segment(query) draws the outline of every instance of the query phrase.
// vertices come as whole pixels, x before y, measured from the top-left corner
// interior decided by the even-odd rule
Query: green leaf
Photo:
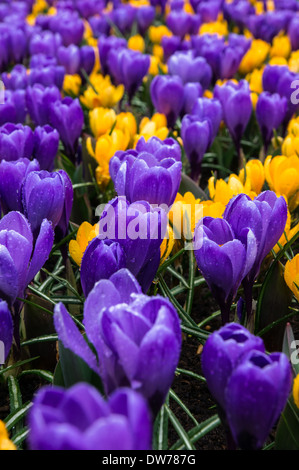
[[[156,418],[154,423],[153,440],[153,449],[156,450],[167,450],[168,448],[168,416],[163,405],[160,410]]]
[[[206,194],[190,177],[183,173],[182,173],[180,186],[178,192],[183,195],[187,192],[191,192],[194,196],[195,198],[199,198],[201,200],[207,200],[208,198]]]
[[[99,389],[102,394],[104,394],[103,387],[100,377],[91,369],[83,359],[76,355],[70,350],[64,347],[60,340],[59,343],[59,352],[60,366],[61,370],[56,370],[54,376],[54,383],[56,384],[57,380],[63,381],[64,386],[68,388],[79,382],[86,382],[94,386]]]
[[[200,423],[189,431],[188,433],[188,437],[190,441],[190,442],[194,444],[196,442],[201,438],[220,425],[222,424],[218,415],[213,415],[213,416],[209,418],[203,422]],[[171,450],[183,450],[185,447],[182,439],[179,439],[171,448]]]
[[[281,415],[277,428],[275,440],[275,450],[299,450],[299,410],[296,406],[293,399],[291,394],[284,410]]]
[[[9,431],[19,422],[26,416],[28,412],[32,405],[32,402],[27,402],[24,404],[18,409],[8,415],[4,420],[5,426],[6,424],[6,429]]]
[[[255,330],[256,334],[261,335],[260,331],[271,326],[266,333],[262,333],[262,337],[268,351],[281,351],[282,347],[286,321],[278,321],[289,314],[289,308],[292,298],[292,293],[286,284],[284,278],[284,269],[282,264],[279,262],[273,262],[269,269],[263,284],[261,290],[258,300],[256,315],[256,319]]]

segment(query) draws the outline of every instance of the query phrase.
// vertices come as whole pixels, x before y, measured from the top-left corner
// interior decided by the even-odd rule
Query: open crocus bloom
[[[63,345],[82,358],[102,379],[107,395],[120,386],[129,386],[143,395],[147,400],[154,416],[159,410],[165,399],[174,377],[180,354],[181,342],[180,322],[176,311],[168,300],[159,296],[149,297],[141,293],[141,288],[132,274],[126,269],[121,269],[106,280],[100,280],[93,288],[86,300],[84,308],[84,324],[87,337],[96,351],[96,356],[79,331],[64,306],[61,302],[55,307],[54,320],[56,330]]]

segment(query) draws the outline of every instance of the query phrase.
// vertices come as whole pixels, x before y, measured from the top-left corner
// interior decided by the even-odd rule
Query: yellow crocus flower
[[[279,35],[275,37],[274,37],[270,51],[270,56],[271,58],[276,57],[282,57],[286,59],[290,56],[291,50],[292,49],[290,40],[288,36],[286,35]]]
[[[128,39],[128,43],[127,44],[128,48],[133,50],[138,51],[142,53],[145,51],[145,43],[143,38],[141,35],[137,34],[137,35],[132,36]]]
[[[264,63],[269,53],[271,46],[266,42],[260,39],[253,39],[251,45],[249,49],[244,56],[242,60],[239,68],[239,72],[244,75],[249,73],[256,69],[261,67]]]
[[[250,159],[245,166],[245,170],[241,169],[239,173],[239,178],[244,186],[245,174],[246,172],[246,179],[248,179],[250,184],[251,190],[258,194],[261,192],[265,182],[265,174],[264,167],[262,163],[259,159]]]
[[[9,438],[9,436],[6,428],[4,422],[0,420],[0,450],[9,450],[9,451],[13,450],[17,450],[16,446],[15,445]]]
[[[71,240],[69,244],[69,251],[70,255],[77,265],[80,266],[83,255],[87,247],[89,242],[98,235],[99,231],[98,224],[92,225],[86,221],[79,226],[76,236],[76,240]]]
[[[112,109],[101,107],[97,107],[89,112],[89,121],[91,130],[94,136],[97,138],[106,133],[110,131],[116,120],[116,112]]]
[[[296,254],[293,259],[287,261],[285,266],[284,277],[286,283],[295,296],[298,301],[299,299],[299,288],[298,290],[299,284],[299,254]]]
[[[168,223],[167,230],[167,234],[163,240],[161,245],[160,248],[160,257],[161,255],[160,261],[160,265],[163,264],[170,255],[173,249],[174,245],[174,235],[172,227]]]
[[[244,193],[248,195],[253,199],[257,194],[251,190],[251,183],[247,177],[245,184],[243,184],[238,176],[232,173],[229,177],[227,182],[222,179],[218,179],[215,183],[215,177],[210,177],[208,184],[209,191],[211,199],[215,202],[220,202],[226,206],[232,197],[236,196],[238,194]]]
[[[289,157],[282,155],[273,157],[270,155],[265,159],[264,166],[266,179],[271,190],[273,190],[278,196],[282,195],[285,196],[288,202],[290,210],[296,208],[299,202],[297,193],[299,189],[299,158],[296,154]]]
[[[110,78],[108,75],[104,77],[104,76],[98,73],[93,73],[95,74],[91,74],[89,78],[91,85],[87,87],[84,93],[80,96],[80,100],[82,104],[86,106],[87,108],[92,109],[99,107],[106,108],[113,108],[122,98],[124,94],[124,86],[121,84],[117,86],[113,86]]]
[[[76,96],[79,94],[81,85],[82,83],[81,77],[77,74],[71,75],[67,74],[64,78],[63,87],[63,91],[68,94],[72,94]]]
[[[294,378],[292,390],[292,394],[294,401],[294,402],[298,409],[299,407],[299,374]]]
[[[163,25],[155,26],[153,25],[149,27],[148,32],[149,38],[152,43],[156,44],[160,44],[164,36],[172,36],[172,35],[171,31],[166,27],[168,26]]]
[[[167,126],[167,121],[165,115],[159,113],[155,113],[152,118],[144,117],[141,121],[139,127],[139,134],[135,135],[134,148],[138,141],[141,136],[147,141],[150,137],[155,136],[162,140],[166,139],[169,133]]]

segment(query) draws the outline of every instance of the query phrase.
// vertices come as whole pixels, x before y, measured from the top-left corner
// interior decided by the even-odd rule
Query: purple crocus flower
[[[50,110],[52,103],[62,100],[61,94],[58,88],[54,85],[49,87],[45,87],[40,84],[34,84],[33,87],[29,86],[26,91],[26,103],[30,117],[36,126],[43,126],[50,123]]]
[[[32,36],[29,45],[29,52],[31,56],[33,55],[42,53],[48,56],[55,57],[58,49],[58,47],[62,45],[62,37],[58,34],[53,34],[53,32],[47,30],[35,34]]]
[[[155,17],[155,8],[152,6],[139,6],[141,7],[137,8],[136,15],[136,20],[138,28],[139,34],[144,35],[149,27],[153,22]]]
[[[283,132],[285,130],[289,121],[292,117],[297,111],[299,107],[299,101],[297,98],[297,93],[296,89],[299,79],[299,74],[290,71],[288,67],[284,66],[276,66],[266,65],[263,73],[262,80],[263,87],[264,91],[271,93],[277,93],[281,96],[286,98],[287,102],[287,109],[285,118],[283,124],[284,127]]]
[[[110,15],[112,22],[123,35],[130,33],[134,22],[136,18],[137,8],[129,4],[125,4],[120,6],[117,8],[113,9]]]
[[[18,297],[23,298],[25,294],[25,289],[47,260],[53,245],[54,238],[54,234],[51,222],[45,219],[41,223],[39,233],[34,244],[33,236],[29,222],[24,215],[19,212],[11,211],[0,220],[1,273],[0,296],[3,300],[6,300],[11,307]]]
[[[124,250],[126,261],[126,268],[130,270],[141,285],[143,292],[147,292],[156,274],[160,261],[160,246],[166,234],[167,222],[167,216],[165,210],[159,207],[153,207],[146,201],[138,201],[130,204],[124,196],[119,196],[110,201],[105,207],[99,222],[99,237],[103,239],[107,239],[118,242]]]
[[[21,158],[26,158],[30,159],[32,154],[34,142],[33,132],[29,126],[24,126],[20,124],[7,123],[0,127],[0,160],[4,159],[8,161],[12,161]]]
[[[88,245],[83,255],[80,270],[80,277],[82,289],[86,298],[89,293],[97,282],[102,279],[109,279],[112,275],[112,274],[120,269],[125,268],[126,264],[125,254],[119,243],[108,240],[102,240],[96,236]]]
[[[200,16],[202,18],[202,22],[205,23],[212,22],[216,21],[221,10],[222,5],[223,1],[221,0],[212,0],[207,1],[200,1],[196,9],[196,11]]]
[[[37,126],[34,131],[34,141],[33,156],[38,160],[41,170],[53,171],[54,167],[54,160],[57,154],[59,145],[59,134],[57,130],[48,125],[43,126]]]
[[[98,38],[101,36],[107,36],[112,37],[114,36],[109,36],[110,29],[111,27],[107,18],[107,15],[102,14],[104,15],[98,16],[94,16],[90,17],[88,21],[93,33],[94,37]]]
[[[83,69],[89,76],[92,71],[94,67],[95,63],[95,55],[94,48],[91,46],[87,45],[83,45],[80,49],[80,70]]]
[[[227,82],[221,86],[216,85],[214,91],[214,97],[219,100],[222,106],[224,121],[231,135],[239,154],[240,150],[240,142],[252,114],[252,106],[248,81],[242,80],[237,84],[231,81]]]
[[[38,83],[46,87],[56,86],[60,90],[62,89],[65,73],[65,68],[60,65],[49,65],[45,66],[38,66],[31,69],[28,78],[29,85],[31,86]]]
[[[184,86],[180,76],[160,75],[156,75],[152,81],[150,87],[150,92],[152,101],[157,111],[158,112],[166,115],[168,127],[173,128],[178,117],[184,105]]]
[[[283,196],[277,197],[273,191],[264,191],[252,200],[247,195],[243,194],[238,195],[231,199],[226,207],[223,217],[229,224],[234,233],[235,237],[245,244],[249,231],[253,233],[257,248],[255,255],[255,259],[250,268],[243,278],[243,282],[248,318],[251,314],[252,304],[252,290],[253,284],[260,270],[261,264],[266,256],[276,244],[282,235],[284,231],[287,218],[287,204]]]
[[[83,338],[79,339],[80,333],[64,306],[60,303],[55,307],[54,322],[57,333],[64,346],[83,358],[92,368],[100,374],[107,394],[122,386],[129,386],[143,395],[147,400],[153,415],[155,417],[165,399],[174,378],[174,374],[179,360],[181,344],[181,332],[178,314],[169,300],[159,296],[149,297],[141,293],[141,289],[136,280],[125,268],[110,276],[110,280],[101,280],[96,284],[86,300],[84,307],[84,317],[83,321],[87,337],[94,348],[99,360],[98,364],[96,357]]]
[[[293,380],[291,366],[289,361],[286,355],[278,352],[268,355],[261,351],[251,350],[234,369],[230,376],[224,391],[226,401],[225,405],[227,420],[233,437],[237,445],[243,450],[260,450],[265,442],[270,432],[277,421],[285,406],[290,393]]]
[[[144,139],[137,143],[136,150],[118,151],[111,159],[109,165],[109,171],[117,193],[120,196],[125,196],[130,203],[137,201],[143,200],[155,205],[164,205],[170,208],[174,201],[178,191],[181,179],[181,173],[182,165],[180,155],[180,146],[172,139],[167,139],[162,141],[156,137],[151,137],[147,143]],[[174,154],[170,153],[174,150]]]
[[[53,33],[57,33],[61,36],[63,45],[68,46],[72,44],[79,45],[83,39],[84,33],[84,24],[83,19],[79,17],[78,13],[65,10],[62,10],[58,15],[52,16],[49,22],[49,28]]]
[[[99,391],[89,384],[81,382],[68,389],[64,389],[56,386],[46,386],[39,390],[34,399],[28,418],[29,433],[28,442],[31,450],[150,450],[152,435],[152,422],[148,407],[142,396],[133,390],[127,388],[117,389],[106,402]]]
[[[268,147],[273,136],[273,130],[277,130],[284,120],[286,114],[287,108],[287,100],[285,97],[281,97],[278,93],[271,94],[268,92],[262,92],[259,96],[256,107],[256,116],[261,132],[266,152]]]
[[[27,113],[26,102],[26,91],[22,89],[15,90],[5,90],[4,97],[4,103],[1,104],[0,109],[0,127],[9,122],[16,124],[23,124],[25,121]]]
[[[181,77],[183,83],[192,82],[199,82],[203,88],[203,89],[207,89],[210,85],[212,77],[212,71],[210,66],[207,62],[203,57],[195,57],[193,51],[177,51],[170,57],[167,63],[168,69],[168,73],[171,75],[177,75]]]
[[[252,350],[264,352],[265,348],[262,338],[251,334],[247,328],[237,323],[231,322],[223,326],[218,330],[214,331],[208,338],[204,345],[201,357],[201,362],[203,374],[207,381],[207,384],[210,391],[221,410],[221,414],[225,413],[226,403],[226,396],[224,392],[226,388],[227,383],[232,372],[247,353]]]
[[[268,11],[260,15],[249,15],[246,23],[247,27],[256,39],[261,39],[267,42],[271,43],[274,37],[278,35],[282,31],[287,31],[289,22],[293,16],[293,13],[289,11]]]
[[[242,281],[252,268],[256,259],[258,247],[254,232],[248,227],[244,228],[242,242],[237,238],[230,224],[225,218],[221,219],[219,218],[205,217],[200,220],[195,229],[194,236],[194,252],[197,264],[211,291],[220,306],[223,324],[229,321],[230,310],[232,302],[236,295]]]
[[[57,56],[59,62],[65,69],[66,74],[68,74],[72,75],[78,73],[80,66],[81,57],[80,56],[80,51],[79,47],[74,44],[70,44],[68,47],[62,46],[58,47]]]
[[[12,345],[13,337],[13,322],[10,310],[9,311],[8,305],[6,301],[0,299],[0,358],[6,361],[9,355],[10,350]]]
[[[6,72],[2,73],[1,77],[6,90],[11,90],[24,89],[27,87],[28,83],[28,77],[27,70],[25,66],[21,64],[17,64],[19,65],[14,66],[11,72]]]
[[[230,3],[225,2],[223,6],[224,18],[228,21],[233,21],[242,31],[246,23],[247,19],[249,15],[255,14],[254,6],[250,4],[247,0],[235,0]]]
[[[23,187],[23,210],[31,226],[32,232],[37,237],[43,219],[48,219],[54,228],[58,225],[63,215],[66,196],[65,173],[63,170],[52,172],[43,170],[30,172],[25,179]]]
[[[129,100],[130,101],[142,83],[143,79],[148,72],[150,65],[150,57],[137,51],[125,48],[120,49],[111,50],[109,55],[108,62],[109,70],[114,79],[117,84],[123,84],[128,94]]]
[[[209,147],[216,137],[223,117],[223,113],[222,106],[219,100],[215,98],[210,99],[208,98],[202,97],[197,99],[192,108],[191,114],[195,115],[201,120],[207,120],[210,125],[210,136]]]
[[[23,212],[22,195],[22,189],[25,178],[31,172],[40,170],[39,164],[37,160],[30,161],[28,158],[19,158],[18,160],[10,161],[2,160],[0,163],[0,197],[2,214],[6,214],[10,211],[16,211]]]
[[[199,119],[196,115],[187,114],[182,118],[181,135],[185,151],[191,167],[191,177],[194,181],[198,182],[200,176],[202,159],[208,149],[210,140],[210,126],[208,121]]]
[[[120,38],[116,36],[110,36],[106,37],[103,35],[101,35],[98,42],[99,56],[101,68],[103,75],[107,75],[109,72],[108,61],[110,53],[113,50],[126,47],[127,43],[124,38]]]
[[[293,52],[299,49],[299,34],[298,30],[299,24],[299,18],[298,16],[294,16],[294,17],[291,21],[288,28],[288,35],[290,39]]]
[[[184,86],[184,101],[183,108],[181,112],[181,117],[182,117],[186,114],[191,114],[192,110],[198,99],[202,97],[203,93],[203,89],[200,83],[189,82],[191,83],[186,83]]]
[[[51,102],[49,116],[51,125],[59,131],[60,138],[64,145],[67,155],[73,157],[76,153],[79,137],[80,137],[84,122],[84,114],[78,99],[73,99],[70,97],[66,97],[60,101]]]
[[[182,39],[188,34],[197,34],[201,23],[201,19],[200,15],[193,14],[187,13],[184,11],[180,11],[174,10],[169,13],[166,18],[166,25],[171,31],[174,35],[179,37]]]

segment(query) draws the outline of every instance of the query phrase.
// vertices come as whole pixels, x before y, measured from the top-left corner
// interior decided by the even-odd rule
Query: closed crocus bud
[[[278,129],[282,123],[285,117],[287,109],[287,101],[285,97],[281,97],[278,93],[271,94],[268,92],[262,92],[259,96],[256,107],[256,115],[257,119],[261,132],[264,144],[265,150],[267,150],[273,136],[273,131]]]
[[[80,66],[80,51],[79,47],[73,44],[72,44],[67,47],[61,46],[58,49],[57,53],[57,57],[59,62],[65,69],[66,74],[70,74],[70,75],[78,73]]]
[[[240,142],[251,116],[252,110],[252,106],[248,81],[242,80],[237,84],[231,81],[227,82],[221,86],[217,85],[215,86],[214,97],[218,99],[222,105],[224,121],[233,139],[237,149],[240,147]]]
[[[120,389],[111,395],[106,402],[97,389],[87,383],[79,383],[68,389],[52,386],[44,387],[36,394],[28,419],[29,434],[28,441],[31,450],[151,450],[152,429],[151,418],[146,401],[136,391],[126,388]]]
[[[202,20],[203,24],[204,23],[214,22],[217,21],[218,15],[221,9],[222,0],[211,0],[213,1],[203,2],[199,2],[199,3],[196,10],[195,11],[201,16]]]
[[[52,222],[53,229],[57,226],[62,216],[64,206],[65,192],[64,181],[58,172],[48,172],[43,170],[41,171],[35,171],[28,174],[24,182],[23,189],[23,202],[24,212],[31,226],[33,234],[36,236],[42,223],[43,219],[47,219]]]
[[[126,266],[126,261],[124,252],[119,243],[108,240],[102,240],[96,237],[88,245],[83,255],[81,264],[80,277],[83,292],[86,298],[89,293],[97,282],[102,279],[109,279],[113,273]]]
[[[28,83],[28,75],[27,70],[25,66],[21,64],[17,64],[11,71],[11,72],[2,73],[1,78],[5,87],[6,90],[9,90],[24,89],[27,87]]]
[[[136,278],[142,287],[143,292],[147,292],[155,276],[160,263],[160,246],[164,238],[167,227],[167,216],[165,210],[159,207],[153,207],[146,201],[138,201],[130,204],[125,197],[119,196],[110,201],[105,207],[100,218],[99,225],[99,237],[104,240],[105,239],[116,241],[120,244],[124,251],[126,259],[126,266]]]
[[[16,90],[5,90],[4,102],[0,105],[0,126],[2,126],[8,122],[16,124],[19,123],[24,123],[26,118],[27,113],[26,104],[26,91],[22,89]]]
[[[96,58],[94,48],[91,46],[87,45],[83,45],[80,49],[80,70],[83,69],[89,76],[92,71],[95,65]]]
[[[2,160],[0,164],[0,196],[2,213],[5,214],[11,211],[23,211],[22,196],[22,189],[24,180],[31,171],[40,171],[39,163],[35,160],[31,161],[25,158],[20,158],[20,159],[13,161]]]
[[[193,20],[193,15],[184,11],[179,11],[175,10],[167,15],[166,19],[166,23],[168,27],[174,35],[183,38],[188,34],[192,34],[192,30],[194,26]],[[197,33],[200,25],[200,17],[198,17],[198,26]]]
[[[42,53],[49,56],[55,57],[59,46],[62,45],[62,37],[58,34],[54,34],[50,31],[43,31],[33,35],[30,41],[29,46],[29,51],[31,56]]]
[[[273,353],[268,355],[261,351],[251,350],[239,363],[232,372],[224,390],[226,415],[231,432],[237,446],[244,450],[260,450],[264,444],[273,427],[276,423],[285,406],[291,390],[292,380],[292,372],[289,360],[285,354],[281,353]]]
[[[60,65],[50,65],[46,66],[39,66],[31,69],[28,80],[30,87],[36,83],[42,84],[44,87],[55,86],[60,90],[62,89],[65,73],[65,68]]]
[[[73,157],[76,153],[78,144],[78,140],[81,134],[84,122],[84,115],[78,99],[74,99],[67,97],[59,101],[53,102],[50,108],[50,124],[59,131],[60,138],[64,145],[67,155]]]
[[[201,120],[207,120],[210,124],[210,139],[209,146],[211,145],[215,138],[219,130],[220,125],[222,120],[223,114],[222,106],[219,100],[215,98],[210,99],[208,98],[202,97],[197,100],[192,108],[191,113],[197,116]]]
[[[227,206],[223,215],[224,219],[229,223],[234,233],[236,238],[244,243],[244,238],[250,230],[253,233],[257,248],[254,261],[244,277],[243,282],[248,317],[251,315],[252,303],[252,290],[253,284],[259,272],[262,262],[266,256],[276,244],[282,235],[284,231],[287,220],[287,203],[283,196],[277,197],[273,191],[264,191],[253,200],[245,194],[240,194],[231,199]]]
[[[255,261],[258,248],[257,244],[257,240],[253,231],[249,227],[244,229],[242,233],[242,242],[237,238],[232,227],[227,220],[218,218],[204,217],[197,225],[194,232],[194,252],[197,264],[211,291],[220,306],[223,324],[229,321],[229,317],[231,305],[243,280],[252,268]],[[244,214],[240,212],[241,217],[245,219]]]
[[[261,192],[265,182],[265,173],[264,166],[259,159],[249,159],[245,166],[245,172],[243,168],[239,173],[239,177],[243,185],[245,184],[247,178],[250,182],[251,189],[257,194]]]
[[[245,355],[252,350],[264,352],[265,348],[262,338],[256,336],[250,333],[248,329],[237,323],[231,322],[223,326],[218,330],[214,331],[208,338],[204,345],[201,356],[201,363],[204,376],[206,378],[208,387],[215,400],[220,408],[222,415],[225,413],[226,405],[226,396],[224,392],[228,381],[233,371]]]
[[[10,350],[12,345],[13,337],[13,322],[11,313],[8,307],[7,302],[0,299],[0,356],[5,362],[9,355]]]
[[[290,39],[292,48],[293,51],[297,51],[299,48],[299,30],[298,32],[299,21],[298,16],[295,16],[291,21],[288,28],[288,35]]]
[[[39,164],[41,170],[53,171],[54,167],[54,160],[57,154],[59,145],[59,134],[57,130],[48,125],[36,127],[34,131],[34,143],[33,156],[38,160]]]
[[[123,84],[128,94],[129,100],[131,100],[138,89],[141,85],[143,79],[148,72],[150,65],[150,57],[137,51],[125,48],[110,51],[108,62],[110,72],[117,84]]]
[[[101,68],[103,75],[107,75],[109,72],[108,61],[110,52],[119,48],[127,47],[127,43],[125,39],[114,36],[110,36],[106,37],[107,36],[101,35],[98,42],[99,56]]]
[[[208,148],[210,140],[210,126],[208,120],[201,120],[195,115],[185,115],[182,121],[181,134],[185,151],[191,167],[191,177],[194,181],[198,182],[200,176],[202,159]]]
[[[62,214],[60,219],[55,229],[55,237],[57,241],[61,240],[67,235],[69,226],[69,222],[73,205],[74,193],[72,182],[69,176],[66,171],[62,170],[57,171],[61,179],[61,183],[64,189],[64,201]]]
[[[61,36],[63,45],[68,46],[71,44],[79,45],[83,38],[84,34],[84,23],[82,18],[80,18],[77,12],[72,12],[67,10],[63,10],[58,15],[52,16],[49,22],[49,29],[55,33],[57,33]]]
[[[123,4],[113,10],[110,14],[111,20],[116,26],[120,32],[124,35],[131,32],[132,27],[136,17],[137,8],[129,4]]]
[[[181,78],[177,76],[163,75],[157,75],[152,81],[150,88],[151,99],[158,113],[161,113],[165,115],[167,119],[167,123],[168,127],[173,128],[178,117],[184,105],[184,87]]]
[[[165,154],[163,154],[163,143],[161,140],[159,145],[155,144],[159,138],[150,138],[146,144],[143,137],[142,142],[138,142],[135,150],[129,150],[124,152],[118,151],[111,159],[109,165],[109,169],[116,191],[119,196],[125,196],[129,202],[145,200],[151,204],[164,205],[170,208],[174,201],[177,194],[181,179],[181,175],[182,163],[169,155],[167,141],[165,145]],[[154,139],[154,145],[150,144],[152,139]]]
[[[87,337],[97,354],[100,366],[96,364],[96,357],[84,340],[79,339],[79,331],[66,310],[62,303],[55,307],[54,320],[57,333],[64,346],[81,356],[92,368],[100,374],[107,394],[111,394],[116,389],[123,386],[129,386],[143,395],[149,404],[153,418],[157,414],[165,399],[174,378],[174,374],[179,360],[181,345],[181,333],[179,317],[172,304],[166,299],[159,296],[149,297],[141,293],[140,287],[134,277],[125,269],[121,269],[107,280],[101,280],[96,284],[86,300],[84,307],[84,317],[83,321]]]
[[[33,133],[29,126],[24,126],[20,124],[7,123],[0,128],[0,160],[4,159],[8,161],[12,161],[16,160],[20,158],[26,158],[30,159],[32,154],[34,142]]]
[[[50,108],[53,103],[62,99],[60,91],[57,86],[53,85],[49,87],[45,87],[40,84],[35,84],[26,88],[26,103],[30,117],[36,126],[43,126],[50,123]]]
[[[24,215],[19,212],[11,211],[0,220],[0,240],[1,276],[2,280],[0,288],[0,297],[8,302],[9,306],[13,305],[17,297],[24,298],[25,294],[25,289],[42,267],[46,261],[52,248],[54,239],[54,234],[51,222],[45,219],[42,221],[38,235],[34,244],[33,236],[29,222]]]
[[[144,35],[149,27],[152,23],[155,17],[155,9],[154,7],[145,5],[146,6],[141,6],[137,9],[136,16],[136,20],[138,28],[139,34]]]
[[[181,112],[181,116],[183,116],[186,114],[190,114],[197,100],[202,97],[203,93],[203,89],[200,83],[194,83],[190,82],[192,83],[186,83],[184,86],[184,103],[183,108]]]
[[[198,82],[200,83],[203,89],[207,89],[211,83],[212,75],[212,70],[210,66],[207,62],[203,57],[195,57],[194,51],[178,51],[170,57],[167,63],[168,71],[169,75],[177,75],[181,77],[183,83]]]

